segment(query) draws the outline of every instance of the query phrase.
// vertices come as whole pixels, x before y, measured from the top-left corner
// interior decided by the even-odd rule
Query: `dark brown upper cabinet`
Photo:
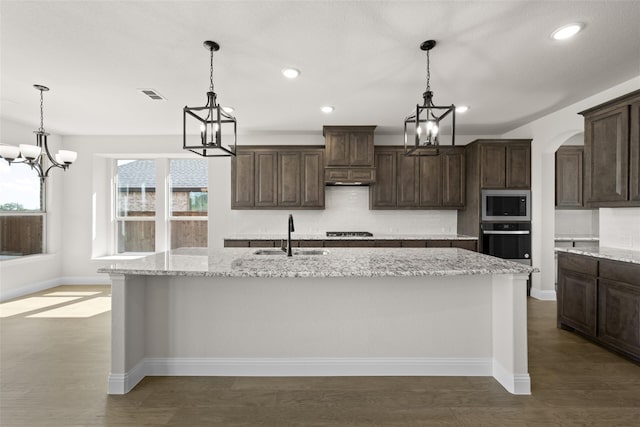
[[[492,189],[529,189],[531,185],[531,165],[530,140],[478,140],[480,151],[480,180],[481,188]]]
[[[323,148],[314,146],[272,146],[266,147],[252,146],[245,146],[238,149],[238,155],[231,159],[231,181],[232,185],[231,198],[231,209],[324,209],[324,189],[323,172],[324,163]]]
[[[374,157],[374,134],[375,126],[323,126],[323,133],[325,140],[325,182],[330,183],[351,183],[356,182],[369,183],[375,181]]]
[[[584,146],[562,146],[555,152],[555,206],[558,208],[583,208],[583,160]]]
[[[404,156],[403,148],[395,146],[377,146],[375,153],[375,162],[377,174],[376,183],[370,186],[370,209],[457,209],[464,208],[465,189],[464,184],[465,180],[464,151],[463,147],[447,148],[441,148],[439,156],[424,156],[420,157]]]
[[[611,207],[640,206],[640,90],[579,113],[585,117],[584,180],[585,205],[589,207]]]

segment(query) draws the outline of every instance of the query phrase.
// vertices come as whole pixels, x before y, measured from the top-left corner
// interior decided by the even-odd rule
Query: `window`
[[[171,200],[170,209],[170,249],[182,247],[207,247],[208,235],[207,225],[208,205],[208,186],[207,159],[172,159],[169,163],[169,192]]]
[[[21,163],[14,163],[10,165],[4,161],[0,161],[0,260],[19,256],[43,253],[44,245],[44,219],[45,213],[44,204],[43,185],[36,172],[28,165]]]
[[[155,225],[156,215],[155,160],[117,160],[117,181],[116,222],[117,226],[116,239],[117,253],[132,252],[155,252]]]
[[[206,247],[208,240],[208,188],[207,167],[208,163],[206,159],[184,159],[126,160],[116,160],[117,169],[116,184],[116,253],[163,251],[167,248],[175,249],[182,247]],[[167,184],[156,188],[156,177]]]

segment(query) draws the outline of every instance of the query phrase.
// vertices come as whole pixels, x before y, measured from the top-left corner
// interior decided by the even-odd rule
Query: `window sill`
[[[34,255],[29,255],[10,257],[4,259],[0,256],[0,262],[4,265],[17,265],[25,263],[46,261],[49,260],[53,260],[56,256],[56,254],[32,254]]]
[[[129,254],[123,254],[104,256],[100,256],[91,258],[92,260],[101,261],[117,261],[128,260],[139,259],[154,253],[131,253]]]

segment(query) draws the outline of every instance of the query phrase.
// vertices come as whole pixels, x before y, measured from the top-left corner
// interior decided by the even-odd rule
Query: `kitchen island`
[[[180,249],[135,260],[116,263],[99,271],[110,275],[112,286],[112,350],[109,394],[126,394],[146,375],[315,376],[404,376],[409,375],[492,376],[513,394],[530,394],[527,360],[526,308],[526,281],[532,267],[457,248],[336,248],[317,250],[295,248],[293,257],[286,257],[276,249],[229,248],[225,249]]]

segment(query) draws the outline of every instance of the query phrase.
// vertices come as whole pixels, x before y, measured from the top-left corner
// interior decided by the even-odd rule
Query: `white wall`
[[[584,131],[583,117],[577,114],[581,111],[633,91],[640,89],[640,75],[628,81],[592,96],[502,135],[503,138],[532,138],[532,235],[532,253],[533,265],[541,270],[533,275],[532,282],[532,296],[543,299],[555,299],[554,280],[554,253],[555,205],[554,191],[555,187],[554,161],[557,148],[575,135]],[[608,239],[604,235],[608,228],[610,216],[600,214],[600,239]]]
[[[61,272],[63,211],[64,199],[63,183],[65,172],[59,169],[52,169],[49,177],[45,182],[47,198],[46,209],[45,250],[46,254],[40,255],[33,255],[21,258],[7,260],[0,262],[0,301],[57,285]],[[0,142],[13,145],[24,144],[35,144],[35,136],[32,132],[38,127],[3,119],[0,122]],[[51,134],[48,138],[50,150],[54,152],[61,148],[61,139],[59,135]]]

